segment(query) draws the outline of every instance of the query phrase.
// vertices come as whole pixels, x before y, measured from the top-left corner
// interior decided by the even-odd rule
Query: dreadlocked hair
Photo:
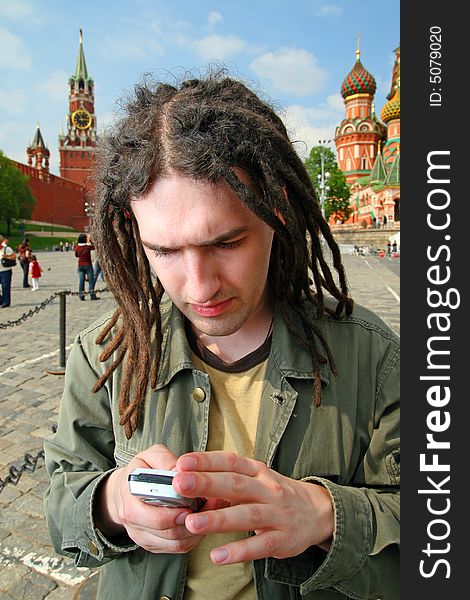
[[[153,278],[141,243],[137,224],[130,207],[130,201],[143,195],[157,178],[170,173],[198,180],[223,184],[236,193],[240,200],[275,231],[268,275],[270,291],[275,306],[290,331],[311,356],[314,374],[314,403],[320,405],[320,365],[326,362],[336,374],[334,359],[316,322],[328,313],[337,318],[351,313],[353,304],[349,294],[339,249],[322,214],[310,179],[290,140],[283,122],[272,107],[241,82],[227,76],[223,69],[201,78],[186,79],[178,85],[144,82],[135,86],[134,94],[124,106],[125,113],[113,130],[100,140],[95,171],[95,211],[93,236],[105,276],[117,302],[115,313],[95,342],[106,345],[100,356],[101,362],[113,358],[92,389],[97,392],[122,362],[123,374],[119,400],[120,423],[129,439],[136,430],[148,386],[155,388],[161,355],[162,337],[160,302],[164,291],[158,279]],[[243,170],[254,185],[249,185],[238,177],[235,167]],[[325,306],[325,292],[336,300],[336,309]],[[325,258],[321,238],[325,240],[332,256],[329,261]],[[329,262],[336,273],[334,277]]]

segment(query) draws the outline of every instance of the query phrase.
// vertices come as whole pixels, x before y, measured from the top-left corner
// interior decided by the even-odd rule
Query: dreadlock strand
[[[118,348],[125,337],[125,330],[122,325],[119,330],[115,333],[113,337],[109,343],[100,354],[99,359],[103,362],[107,360],[116,350]]]
[[[118,358],[111,364],[95,383],[92,389],[93,392],[96,392],[100,390],[109,378],[110,376],[116,369],[121,363],[124,357],[126,351],[126,347],[122,347],[120,351]]]
[[[100,345],[108,335],[111,330],[116,324],[119,318],[120,314],[120,310],[116,309],[110,319],[106,325],[97,337],[95,343],[98,345]],[[105,360],[107,359],[102,359]]]

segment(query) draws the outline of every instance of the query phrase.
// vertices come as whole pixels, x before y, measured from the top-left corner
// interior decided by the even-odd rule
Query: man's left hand
[[[217,564],[228,564],[268,557],[285,558],[298,555],[314,544],[327,549],[333,533],[334,518],[332,502],[329,493],[323,486],[288,478],[268,468],[264,463],[228,452],[211,451],[189,453],[179,457],[176,466],[177,473],[173,482],[173,488],[182,495],[190,497],[223,498],[230,503],[230,507],[190,514],[186,518],[185,527],[193,533],[203,535],[212,533],[254,531],[256,535],[211,550],[211,560]]]

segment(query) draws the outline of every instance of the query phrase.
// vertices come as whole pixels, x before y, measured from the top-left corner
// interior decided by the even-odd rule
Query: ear
[[[285,226],[286,224],[285,218],[279,209],[275,208],[274,210],[275,214],[282,224],[283,225]],[[287,202],[288,200],[288,196],[287,189],[285,185],[282,185],[281,187]]]
[[[284,227],[286,224],[285,218],[284,217],[282,213],[276,208],[275,207],[274,212],[275,214]]]

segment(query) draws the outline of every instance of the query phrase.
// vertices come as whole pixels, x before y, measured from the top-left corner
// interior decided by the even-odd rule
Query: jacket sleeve
[[[96,393],[90,391],[97,377],[84,352],[80,336],[78,336],[68,357],[65,381],[65,385],[60,408],[57,432],[45,440],[45,458],[49,479],[49,485],[44,498],[45,513],[51,539],[55,549],[58,553],[75,558],[75,565],[93,567],[104,563],[121,553],[136,548],[130,539],[125,540],[122,547],[110,543],[95,526],[93,519],[93,497],[102,479],[115,468],[114,453],[114,437],[108,392],[106,386]]]
[[[356,600],[379,598],[383,600],[397,600],[399,596],[399,564],[400,518],[399,492],[400,476],[399,415],[399,350],[397,346],[383,368],[377,385],[376,406],[370,443],[350,485],[341,485],[321,477],[305,477],[305,481],[324,486],[330,493],[334,510],[334,532],[332,542],[328,553],[315,547],[294,558],[281,561],[267,558],[266,575],[274,580],[285,581],[286,572],[297,573],[296,580],[290,583],[299,586],[302,596],[321,589],[334,590]]]

